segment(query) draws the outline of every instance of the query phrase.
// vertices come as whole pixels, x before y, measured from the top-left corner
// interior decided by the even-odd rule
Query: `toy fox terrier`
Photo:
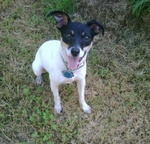
[[[76,81],[79,95],[79,101],[84,112],[90,114],[91,110],[90,106],[86,103],[84,95],[85,87],[86,83],[85,79],[86,73],[86,60],[88,53],[92,46],[94,36],[100,33],[104,34],[104,26],[95,20],[91,20],[85,24],[83,24],[79,22],[72,22],[69,16],[65,13],[61,11],[53,11],[48,14],[48,16],[53,16],[56,22],[56,26],[57,28],[60,32],[62,37],[60,41],[58,40],[51,40],[44,43],[42,45],[39,49],[36,54],[35,59],[32,64],[32,66],[34,73],[37,77],[36,78],[36,82],[39,86],[42,82],[42,74],[45,70],[49,73],[50,85],[52,92],[54,96],[54,108],[55,112],[59,114],[62,111],[61,102],[58,89],[60,84],[65,83],[70,83],[74,81]]]

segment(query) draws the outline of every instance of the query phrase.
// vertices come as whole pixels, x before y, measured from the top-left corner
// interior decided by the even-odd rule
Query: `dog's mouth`
[[[80,63],[84,56],[85,56],[86,53],[86,51],[82,57],[76,57],[68,56],[68,64],[67,65],[69,69],[73,70],[78,69],[78,67]]]

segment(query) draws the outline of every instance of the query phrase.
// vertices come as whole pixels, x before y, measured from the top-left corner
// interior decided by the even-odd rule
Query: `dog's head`
[[[53,11],[49,13],[48,16],[51,15],[53,16],[56,22],[56,25],[58,29],[61,33],[62,38],[61,43],[62,46],[65,51],[66,59],[68,64],[68,68],[72,70],[77,69],[80,62],[85,61],[87,55],[92,45],[93,37],[101,32],[102,32],[102,35],[104,35],[104,29],[103,25],[96,21],[97,20],[92,20],[84,24],[77,22],[72,22],[69,16],[65,13],[61,11]]]

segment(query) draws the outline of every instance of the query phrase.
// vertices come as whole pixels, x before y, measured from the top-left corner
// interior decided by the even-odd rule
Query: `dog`
[[[35,59],[32,64],[32,68],[34,73],[36,76],[36,84],[39,85],[42,83],[42,73],[46,70],[49,74],[50,84],[51,90],[54,96],[54,109],[57,114],[60,114],[62,110],[61,102],[59,94],[59,85],[65,83],[71,83],[74,81],[78,82],[77,83],[77,87],[79,96],[79,101],[83,111],[86,113],[91,113],[91,109],[89,105],[86,103],[84,94],[85,90],[86,80],[85,81],[86,73],[86,59],[89,52],[92,46],[94,36],[100,33],[104,34],[104,26],[95,20],[92,20],[84,24],[79,22],[72,22],[69,16],[65,12],[61,11],[53,11],[48,14],[48,16],[53,16],[54,20],[55,20],[57,29],[60,31],[61,35],[61,40],[51,40],[47,41],[41,45],[36,54]]]

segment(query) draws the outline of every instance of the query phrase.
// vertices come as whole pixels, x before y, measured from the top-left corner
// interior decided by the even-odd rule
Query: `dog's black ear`
[[[56,25],[58,29],[59,29],[66,25],[70,22],[71,22],[71,19],[70,18],[65,12],[61,11],[52,11],[50,12],[49,12],[47,16],[53,16],[56,22]]]
[[[92,20],[88,22],[87,23],[86,25],[90,27],[94,34],[95,35],[99,34],[101,31],[103,36],[104,34],[104,26],[95,20]]]

